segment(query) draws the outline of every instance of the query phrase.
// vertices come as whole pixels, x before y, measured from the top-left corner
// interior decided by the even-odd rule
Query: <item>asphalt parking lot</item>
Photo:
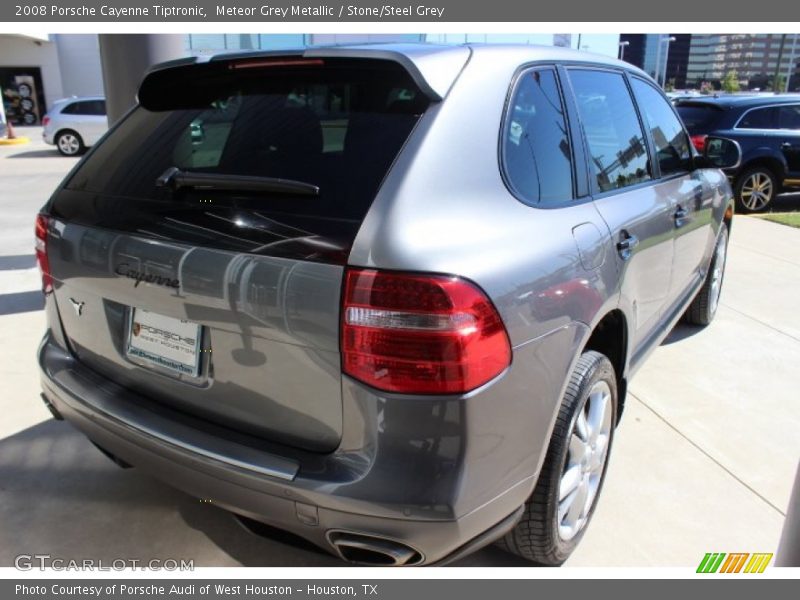
[[[800,396],[797,391],[797,366],[800,362],[800,230],[750,217],[735,218],[721,308],[714,323],[704,331],[679,325],[632,381],[624,418],[619,429],[602,498],[590,530],[567,566],[696,566],[706,552],[774,552],[777,546],[800,453]],[[33,250],[33,223],[36,212],[74,162],[40,142],[40,129],[20,132],[33,138],[30,145],[0,148],[0,456],[0,566],[12,566],[15,555],[45,553],[61,558],[130,559],[173,558],[193,559],[196,566],[342,566],[340,562],[272,531],[268,537],[249,534],[227,513],[136,472],[117,468],[70,426],[52,419],[40,400],[35,351],[45,327]],[[490,547],[457,563],[461,566],[519,566],[527,564]],[[797,196],[779,202],[800,209]]]

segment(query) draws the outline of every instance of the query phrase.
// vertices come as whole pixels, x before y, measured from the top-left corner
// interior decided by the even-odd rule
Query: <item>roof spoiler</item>
[[[228,53],[210,57],[190,57],[169,61],[155,65],[146,73],[139,87],[137,98],[144,107],[157,105],[158,87],[161,82],[172,79],[187,67],[200,64],[259,59],[274,59],[284,57],[313,59],[340,58],[385,60],[397,63],[405,69],[422,92],[432,101],[441,101],[447,94],[470,58],[471,50],[468,46],[403,45],[377,45],[314,47],[305,50],[285,51]]]

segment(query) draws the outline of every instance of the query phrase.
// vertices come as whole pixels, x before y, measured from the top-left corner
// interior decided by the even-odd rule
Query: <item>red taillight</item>
[[[690,138],[693,145],[698,151],[698,152],[703,153],[705,149],[706,140],[708,136],[706,135],[691,135]]]
[[[36,218],[35,229],[35,252],[38,265],[42,278],[42,289],[45,294],[50,293],[53,288],[53,281],[50,272],[50,267],[47,252],[47,240],[49,224],[49,220],[47,216],[38,213]]]
[[[46,127],[49,123],[50,121],[50,117],[47,115],[45,115],[42,119],[42,125]]]
[[[408,274],[371,270],[351,269],[346,272],[341,341],[344,373],[371,386],[386,391],[414,394],[440,394],[463,393],[481,386],[501,373],[511,363],[511,348],[503,323],[495,308],[483,292],[470,283],[457,277]]]

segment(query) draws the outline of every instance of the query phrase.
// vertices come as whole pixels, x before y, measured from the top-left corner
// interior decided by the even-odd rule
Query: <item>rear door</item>
[[[706,253],[713,235],[712,222],[712,196],[703,179],[702,172],[693,169],[689,138],[671,105],[651,83],[637,77],[631,77],[630,81],[639,109],[649,133],[659,180],[655,185],[655,192],[670,202],[674,232],[674,249],[671,281],[667,310],[684,299],[687,292],[702,279]]]
[[[84,142],[89,146],[94,145],[99,139],[108,129],[108,124],[105,104],[105,100],[88,100],[81,103],[82,129],[84,133]]]
[[[787,166],[786,185],[800,186],[800,103],[780,107],[778,115],[778,124],[780,137],[781,151],[785,158]]]
[[[634,353],[643,345],[658,323],[659,316],[669,296],[673,256],[672,202],[654,186],[647,140],[623,72],[594,69],[572,68],[568,71],[586,141],[596,205],[608,227],[615,247],[620,279],[621,301],[630,317],[631,344]]]
[[[144,105],[133,111],[95,150],[50,201],[48,209],[53,221],[48,248],[60,315],[71,350],[85,364],[146,398],[249,434],[313,451],[329,452],[338,446],[342,424],[339,324],[341,282],[350,247],[384,176],[429,103],[402,67],[382,60],[306,60],[283,57],[252,62],[220,62],[174,69],[139,94]]]

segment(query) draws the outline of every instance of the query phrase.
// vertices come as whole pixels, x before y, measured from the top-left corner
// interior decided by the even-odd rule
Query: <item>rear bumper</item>
[[[427,487],[424,473],[403,468],[389,438],[383,442],[385,449],[349,453],[342,451],[324,457],[256,446],[240,435],[223,436],[210,424],[203,424],[152,405],[147,399],[117,385],[81,365],[48,334],[40,346],[39,359],[44,395],[62,417],[111,454],[177,488],[237,513],[296,534],[333,553],[338,553],[330,541],[331,532],[348,532],[393,540],[417,551],[423,564],[442,563],[493,541],[513,526],[534,483],[532,474],[498,490],[474,489],[476,478],[465,476],[466,465],[452,463],[446,489],[433,480]],[[408,491],[423,486],[436,491],[425,504]],[[459,507],[490,492],[491,499],[459,515]],[[387,409],[382,416],[384,428],[392,427]],[[392,462],[397,461],[397,469],[389,473]],[[404,421],[395,414],[394,423]],[[494,467],[507,470],[507,464]]]

